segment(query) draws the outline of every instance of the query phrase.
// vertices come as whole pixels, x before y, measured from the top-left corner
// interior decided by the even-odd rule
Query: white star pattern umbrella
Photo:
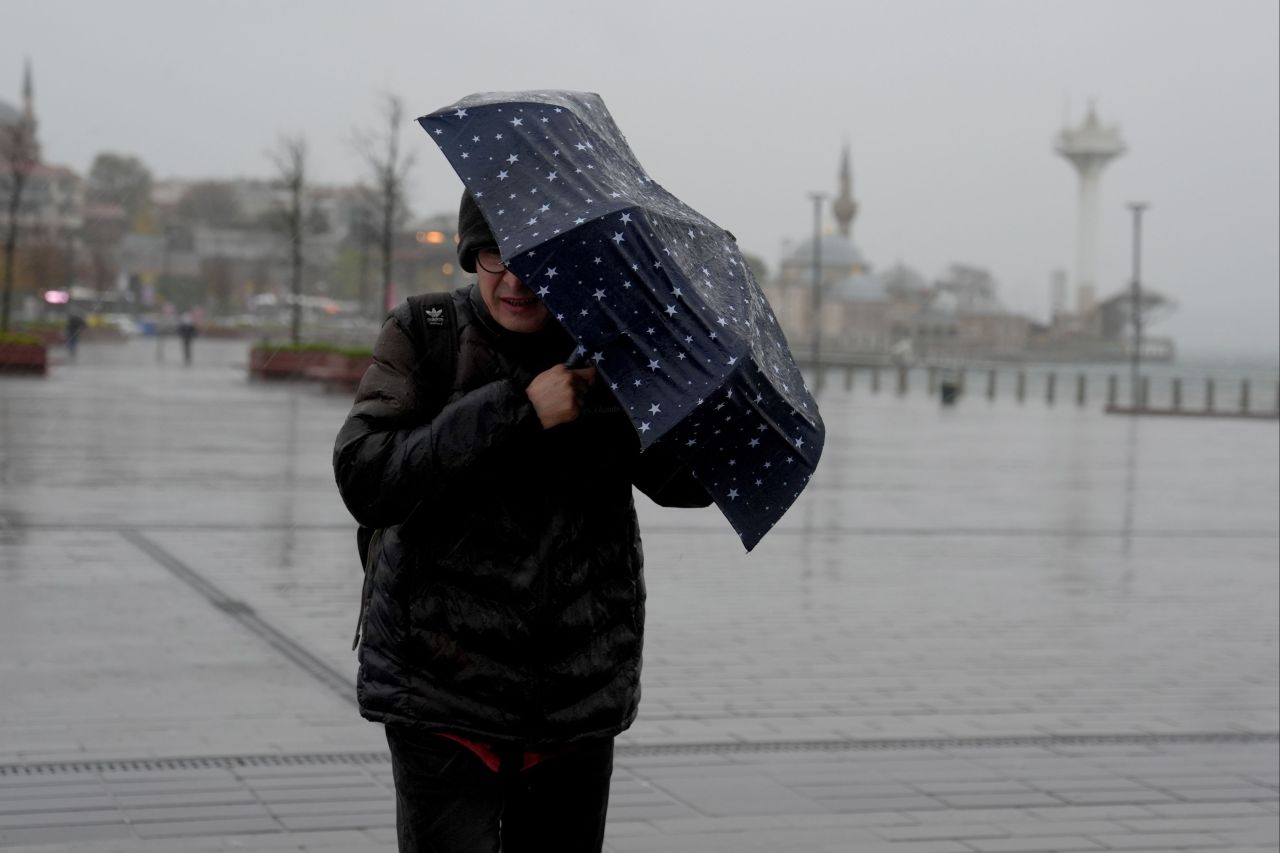
[[[750,550],[790,507],[812,475],[821,454],[825,432],[818,409],[795,364],[774,315],[730,234],[686,205],[647,177],[598,95],[563,91],[476,94],[419,119],[478,203],[497,240],[504,261],[538,296],[578,343],[575,359],[595,366],[631,420],[644,448],[660,441],[671,446],[689,466]]]

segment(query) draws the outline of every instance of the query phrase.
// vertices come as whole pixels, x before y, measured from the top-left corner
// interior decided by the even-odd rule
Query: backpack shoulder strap
[[[415,369],[416,382],[423,397],[423,411],[432,418],[443,408],[452,392],[457,370],[459,339],[457,309],[451,292],[414,295],[406,300],[409,317],[403,315],[404,307],[398,307],[393,313],[410,338],[418,359]],[[364,579],[352,650],[357,648],[363,633],[364,620],[372,590],[373,563],[378,556],[383,530],[360,526],[357,531],[357,545],[364,571]],[[409,515],[413,517],[421,507],[420,502]]]
[[[452,390],[456,375],[459,341],[457,312],[452,292],[413,295],[407,299],[410,316],[409,332],[418,355],[417,374],[419,388],[426,392],[426,411],[433,415],[445,405]]]

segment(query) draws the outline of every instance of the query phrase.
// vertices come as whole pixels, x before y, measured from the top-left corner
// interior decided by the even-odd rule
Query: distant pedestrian
[[[184,363],[189,366],[192,362],[192,343],[197,333],[197,329],[192,316],[190,312],[185,312],[179,317],[178,332],[182,343]]]
[[[80,337],[87,325],[85,318],[72,310],[67,317],[65,329],[65,343],[70,359],[75,361],[77,354],[77,350]]]

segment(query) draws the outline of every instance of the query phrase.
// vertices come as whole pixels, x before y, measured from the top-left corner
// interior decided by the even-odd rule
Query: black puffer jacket
[[[536,747],[619,733],[631,723],[637,710],[645,595],[640,540],[632,498],[632,483],[665,505],[706,506],[710,500],[695,480],[655,447],[641,456],[634,430],[599,381],[578,420],[545,431],[523,390],[537,374],[568,357],[573,343],[557,326],[529,336],[507,332],[491,320],[474,287],[453,293],[460,328],[457,374],[446,407],[428,421],[421,412],[419,379],[405,304],[385,324],[375,347],[375,358],[336,442],[334,462],[339,489],[348,508],[361,524],[386,528],[376,563],[361,649],[358,694],[364,717],[451,731],[497,742]]]

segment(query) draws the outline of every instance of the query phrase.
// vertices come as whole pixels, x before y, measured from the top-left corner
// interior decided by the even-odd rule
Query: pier
[[[1048,406],[1097,407],[1110,414],[1265,419],[1280,419],[1280,371],[1259,367],[1236,369],[1157,364],[1140,375],[1138,388],[1132,388],[1129,374],[1124,365],[1030,365],[1014,363],[964,362],[900,364],[824,358],[820,381],[811,361],[800,361],[812,388],[841,388],[848,392],[878,394],[889,388],[898,397],[921,393],[954,403],[967,396],[993,402],[1010,399],[1020,403],[1040,402]]]

